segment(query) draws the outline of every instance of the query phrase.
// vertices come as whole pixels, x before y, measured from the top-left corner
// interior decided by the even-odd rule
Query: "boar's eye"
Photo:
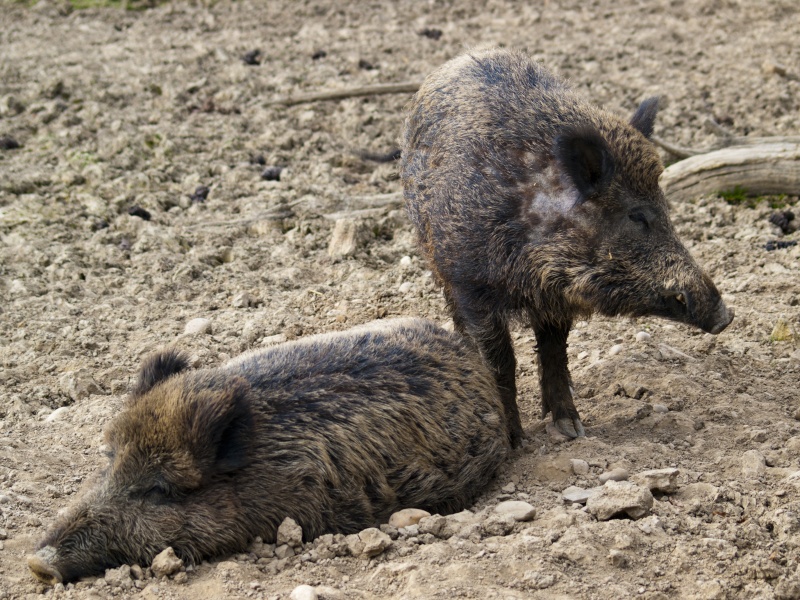
[[[642,224],[646,229],[650,229],[650,225],[646,217],[643,213],[639,212],[634,212],[629,215],[629,219],[634,222]]]
[[[134,497],[156,502],[162,501],[169,496],[170,491],[165,484],[158,482],[147,488],[140,489],[133,492],[132,495]]]

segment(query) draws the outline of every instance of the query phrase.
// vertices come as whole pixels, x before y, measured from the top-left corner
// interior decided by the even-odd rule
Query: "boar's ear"
[[[614,161],[607,143],[603,137],[596,130],[589,128],[582,128],[569,131],[557,137],[555,144],[555,157],[577,188],[584,200],[602,193],[609,185],[614,173]]]
[[[659,97],[652,97],[643,101],[637,109],[631,119],[630,124],[644,135],[648,139],[652,136],[654,128],[655,119],[657,115],[659,102]]]
[[[249,445],[254,426],[254,422],[250,398],[251,388],[247,381],[240,377],[233,377],[224,381],[224,388],[209,389],[199,393],[191,409],[190,422],[190,437],[195,443],[195,456],[203,462],[213,473],[224,473],[239,469],[247,464],[249,457]]]
[[[133,396],[139,396],[147,392],[160,382],[188,368],[189,366],[187,358],[181,353],[174,349],[166,349],[148,356],[141,365],[137,380],[131,392]]]

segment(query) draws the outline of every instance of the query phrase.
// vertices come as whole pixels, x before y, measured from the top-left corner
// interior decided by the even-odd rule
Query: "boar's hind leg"
[[[555,325],[547,323],[534,325],[534,330],[537,341],[537,350],[539,354],[539,372],[542,395],[542,417],[550,412],[556,429],[571,438],[584,436],[584,429],[573,401],[567,355],[567,339],[571,325]]]
[[[494,374],[504,407],[510,444],[514,448],[519,447],[523,436],[521,421],[516,399],[516,385],[515,380],[516,360],[507,322],[494,311],[488,309],[480,312],[468,309],[455,301],[452,293],[445,291],[445,296],[453,317],[455,330],[472,338],[479,346],[484,358]]]

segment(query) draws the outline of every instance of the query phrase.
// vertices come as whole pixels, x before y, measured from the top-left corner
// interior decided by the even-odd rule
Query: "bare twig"
[[[416,82],[408,82],[404,83],[385,84],[338,90],[334,90],[281,98],[267,102],[267,106],[280,105],[290,106],[305,103],[327,100],[337,100],[355,97],[374,95],[380,95],[402,93],[415,93],[419,88],[422,83]]]

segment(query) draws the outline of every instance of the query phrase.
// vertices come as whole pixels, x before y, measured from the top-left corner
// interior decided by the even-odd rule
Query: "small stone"
[[[516,521],[511,515],[503,515],[493,514],[486,519],[481,525],[481,530],[485,536],[504,536],[510,534],[513,530]]]
[[[141,566],[135,564],[130,566],[130,573],[131,577],[135,580],[144,580],[144,571]]]
[[[709,507],[714,503],[718,496],[719,492],[718,488],[706,482],[698,482],[696,483],[687,485],[681,488],[677,493],[675,497],[677,500],[692,507],[692,509],[704,506]]]
[[[358,534],[352,534],[345,536],[344,543],[347,548],[349,552],[352,556],[356,557],[361,555],[364,549],[364,543],[361,539]]]
[[[63,419],[69,411],[70,407],[66,406],[58,408],[49,414],[44,418],[45,422],[53,422],[58,421]]]
[[[634,519],[638,519],[648,514],[653,504],[653,496],[648,489],[627,481],[608,480],[599,491],[587,500],[587,510],[599,520],[604,521],[621,514],[625,514]]]
[[[204,202],[207,198],[210,192],[210,188],[207,186],[201,186],[203,185],[197,187],[192,195],[190,195],[190,200],[194,203],[200,203]]]
[[[19,142],[15,139],[8,136],[2,136],[0,139],[0,149],[5,150],[11,150],[20,148]]]
[[[315,588],[309,585],[304,584],[298,586],[293,589],[290,595],[290,600],[317,600],[319,597]]]
[[[618,354],[623,351],[625,345],[621,344],[615,344],[609,349],[608,354],[610,356],[614,356]]]
[[[794,332],[785,318],[779,318],[774,326],[769,339],[774,342],[782,342],[791,341],[794,337]]]
[[[751,432],[750,439],[755,442],[760,443],[764,443],[769,437],[769,433],[765,430],[755,430]]]
[[[643,331],[639,331],[641,332],[637,332],[635,336],[636,342],[640,343],[644,343],[649,341],[652,337],[650,333]]]
[[[421,519],[418,523],[419,531],[421,533],[430,533],[436,537],[446,539],[452,536],[453,532],[448,527],[448,521],[444,516],[438,515],[432,515]]]
[[[626,468],[618,467],[611,470],[612,471],[607,471],[599,475],[598,479],[601,484],[604,484],[608,481],[624,481],[629,478],[629,474]]]
[[[187,322],[184,329],[184,333],[188,335],[201,334],[212,334],[212,324],[211,320],[204,318],[196,318]]]
[[[102,390],[86,369],[81,368],[77,370],[65,372],[59,379],[60,388],[62,392],[74,401],[76,401],[87,398],[91,395],[102,393]]]
[[[629,561],[627,555],[623,552],[612,548],[609,552],[609,558],[611,563],[614,567],[621,568],[625,568],[629,566]]]
[[[678,468],[666,468],[662,469],[648,470],[634,475],[631,480],[635,483],[651,490],[666,493],[673,493],[678,490],[677,479],[679,472]]]
[[[160,578],[160,577],[169,576],[177,572],[183,565],[181,559],[177,557],[172,547],[168,547],[154,558],[151,567],[154,576]]]
[[[256,305],[255,299],[247,292],[242,292],[235,295],[232,300],[232,306],[235,308],[246,308]]]
[[[793,416],[793,418],[796,420],[800,421],[800,407],[799,407],[794,411]]]
[[[659,404],[657,403],[652,405],[652,411],[655,413],[664,414],[668,412],[669,412],[669,407],[663,404]]]
[[[787,74],[787,68],[783,65],[774,62],[769,60],[762,63],[762,71],[767,74],[775,74],[784,78]]]
[[[571,441],[571,438],[564,434],[559,431],[552,422],[553,421],[548,421],[545,427],[545,430],[548,435],[551,442],[556,443],[561,443]]]
[[[128,588],[132,587],[131,574],[131,569],[129,565],[123,565],[118,568],[108,569],[105,574],[105,581],[113,588]]]
[[[0,528],[0,540],[6,540],[8,536],[7,530]]]
[[[258,48],[245,53],[242,57],[244,64],[252,66],[256,66],[260,64],[260,60],[261,52]]]
[[[535,508],[529,503],[522,501],[506,501],[498,504],[494,509],[495,514],[512,516],[515,521],[522,522],[529,521],[535,518]]]
[[[263,180],[270,181],[280,181],[282,172],[283,172],[284,168],[280,166],[270,166],[265,168],[262,172],[261,176]]]
[[[423,518],[431,516],[429,512],[420,509],[408,508],[393,513],[389,519],[388,524],[398,529],[417,524]]]
[[[511,483],[504,485],[501,489],[502,492],[506,494],[513,494],[516,490],[516,486],[512,481]]]
[[[278,559],[282,559],[289,558],[295,555],[295,550],[289,545],[284,543],[277,546],[274,551],[274,557]]]
[[[412,260],[410,256],[406,255],[401,258],[399,262],[400,266],[407,267],[411,266],[412,264]]]
[[[764,455],[760,452],[756,450],[750,450],[743,453],[742,458],[742,476],[750,478],[756,478],[762,475],[766,472],[766,461]]]
[[[399,293],[404,295],[408,293],[413,287],[413,283],[408,281],[401,283],[398,289]]]
[[[188,579],[188,575],[186,572],[182,571],[180,572],[179,572],[174,576],[173,581],[178,584],[183,584],[187,583]]]
[[[302,545],[303,532],[301,527],[292,519],[287,517],[282,522],[277,531],[277,537],[276,542],[278,545],[287,544],[293,548],[300,548]]]
[[[353,219],[343,218],[335,221],[331,239],[327,251],[329,256],[333,258],[340,258],[349,256],[355,253],[362,242],[362,225],[360,221]]]
[[[587,461],[580,459],[571,459],[570,463],[574,474],[580,476],[586,476],[589,472],[589,465]]]
[[[565,501],[570,503],[585,504],[590,497],[596,493],[599,488],[586,489],[575,486],[570,486],[562,491],[562,496]]]
[[[373,557],[379,555],[386,549],[391,546],[392,542],[391,538],[386,534],[376,528],[369,528],[360,532],[358,536],[363,545],[362,555],[369,557]]]

